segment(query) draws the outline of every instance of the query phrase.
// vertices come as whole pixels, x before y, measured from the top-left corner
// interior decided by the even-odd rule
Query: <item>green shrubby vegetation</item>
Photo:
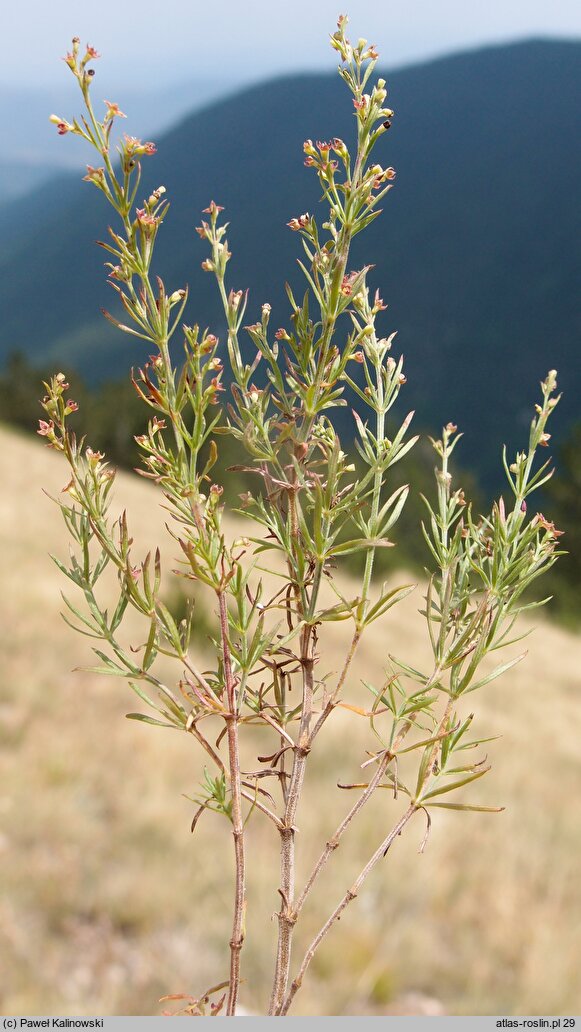
[[[546,575],[546,590],[554,596],[547,613],[549,617],[575,629],[581,627],[581,423],[573,426],[565,440],[556,450],[556,474],[541,492],[541,502],[554,514],[556,524],[564,530],[563,546],[567,552]],[[71,425],[79,435],[85,435],[120,468],[131,470],[139,465],[139,449],[134,438],[146,430],[147,414],[128,378],[91,386],[81,375],[74,373],[70,375],[72,389],[79,404],[79,411],[71,417]],[[421,573],[429,557],[425,543],[417,531],[426,511],[420,495],[429,494],[433,479],[434,453],[424,433],[417,445],[394,470],[394,487],[404,483],[411,483],[411,490],[399,522],[401,533],[395,549],[377,556],[375,569],[377,575],[389,569],[407,568]],[[21,353],[13,352],[0,375],[0,418],[8,424],[29,432],[36,428],[38,405],[38,379],[48,377],[50,371],[34,366]],[[236,442],[223,438],[216,468],[231,504],[235,504],[237,494],[256,486],[256,478],[240,473],[223,477],[224,470],[240,461],[240,449]],[[454,455],[456,472],[477,508],[481,507],[485,495],[474,468],[469,472],[463,468],[461,449]],[[183,590],[175,594],[175,604],[178,608],[184,604]]]

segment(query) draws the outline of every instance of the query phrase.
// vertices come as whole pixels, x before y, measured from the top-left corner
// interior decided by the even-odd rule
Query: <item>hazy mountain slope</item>
[[[469,431],[465,452],[476,454],[488,479],[502,440],[525,432],[538,381],[550,366],[558,366],[566,393],[556,426],[576,418],[581,387],[580,316],[576,293],[580,268],[577,186],[581,157],[575,97],[581,83],[581,43],[532,42],[457,55],[389,75],[390,103],[397,112],[393,128],[379,143],[377,159],[398,169],[397,185],[385,202],[385,215],[357,241],[352,265],[368,260],[377,266],[372,278],[390,305],[384,326],[399,329],[398,343],[407,358],[407,403],[420,411],[422,423],[438,424],[452,418]],[[317,207],[317,182],[302,163],[302,140],[340,135],[350,140],[353,130],[352,105],[344,86],[333,76],[298,76],[256,86],[194,115],[158,141],[159,154],[146,165],[143,190],[163,182],[173,203],[160,240],[157,265],[172,288],[189,281],[192,293],[188,319],[223,327],[214,285],[198,268],[205,252],[193,229],[211,196],[226,206],[232,247],[231,282],[234,287],[252,286],[249,322],[263,300],[273,303],[277,324],[286,318],[283,279],[301,283],[296,273],[297,239],[284,226],[289,217]],[[67,184],[39,196],[0,218],[2,353],[19,346],[34,355],[50,353],[99,377],[123,370],[144,353],[118,337],[99,319],[98,306],[112,303],[102,270],[103,253],[92,242],[105,236],[109,213],[86,184]]]
[[[0,83],[0,120],[11,129],[3,136],[0,164],[0,211],[58,173],[80,167],[77,148],[63,148],[47,116],[54,111],[66,118],[76,103],[73,80],[58,76],[59,89],[51,92],[45,87],[21,87]],[[151,92],[131,86],[123,91],[123,107],[131,121],[134,135],[157,133],[184,116],[235,89],[237,80],[234,75],[209,82],[202,79],[195,79],[160,89],[156,86]],[[107,78],[107,69],[99,69],[99,77]],[[108,86],[108,95],[116,96],[116,88]],[[98,88],[96,94],[100,101]]]

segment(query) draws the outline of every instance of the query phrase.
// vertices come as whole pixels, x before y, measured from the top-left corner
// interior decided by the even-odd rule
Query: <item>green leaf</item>
[[[317,622],[330,622],[344,620],[353,616],[354,609],[360,599],[356,598],[349,602],[344,601],[332,607],[317,613]]]
[[[373,622],[380,617],[394,605],[405,598],[418,586],[414,584],[407,584],[381,595],[379,599],[371,608],[366,615],[363,624],[364,627]],[[385,583],[382,590],[382,592],[385,587]]]
[[[125,715],[127,719],[139,721],[155,726],[159,726],[168,728],[175,729],[175,725],[158,720],[145,714],[137,713],[130,713]]]
[[[476,690],[491,682],[516,665],[526,657],[527,653],[526,651],[515,658],[505,663],[498,666],[489,674],[471,686],[468,686],[461,694],[466,694]]]
[[[460,788],[484,776],[491,769],[490,766],[458,780],[451,784],[435,788],[423,796],[421,802],[455,790]]]
[[[497,813],[505,811],[505,807],[497,807],[482,805],[458,803],[440,802],[429,802],[422,804],[428,808],[434,808],[434,807],[460,811],[484,812],[489,813]]]

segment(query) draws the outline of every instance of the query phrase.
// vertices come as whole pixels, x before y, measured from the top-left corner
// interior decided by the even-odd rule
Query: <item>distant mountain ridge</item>
[[[374,263],[370,282],[391,306],[383,319],[386,330],[398,329],[397,346],[405,353],[409,383],[405,404],[417,408],[422,422],[437,427],[451,418],[468,432],[464,454],[475,456],[485,477],[497,468],[500,441],[523,439],[540,377],[551,367],[559,368],[565,395],[556,427],[580,418],[581,370],[579,285],[581,212],[578,200],[581,147],[576,100],[581,86],[581,43],[539,40],[460,54],[394,72],[388,77],[389,102],[396,112],[393,128],[378,144],[377,159],[396,168],[398,176],[379,220],[356,240],[350,267]],[[226,207],[231,248],[230,280],[233,288],[250,286],[249,323],[266,299],[273,305],[276,326],[289,321],[284,279],[299,286],[297,237],[286,228],[287,219],[308,209],[322,216],[316,179],[303,165],[302,143],[305,138],[353,137],[354,123],[349,95],[336,75],[297,75],[254,86],[192,115],[158,140],[158,155],[145,164],[141,193],[163,182],[173,205],[160,235],[157,265],[168,287],[191,286],[187,318],[223,332],[223,319],[213,282],[198,266],[206,251],[193,230],[210,197]],[[74,365],[96,379],[119,374],[143,358],[143,350],[102,322],[98,306],[112,304],[96,239],[103,239],[111,217],[100,194],[68,176],[0,212],[0,356],[20,347],[30,357]]]
[[[84,151],[79,147],[63,147],[47,117],[54,111],[66,118],[78,102],[73,81],[63,74],[58,91],[51,91],[46,87],[16,87],[0,82],[0,118],[11,130],[4,134],[0,159],[0,209],[58,174],[80,168]],[[147,136],[169,129],[170,125],[236,88],[238,78],[234,75],[223,82],[217,76],[211,81],[193,78],[174,86],[151,89],[150,85],[139,92],[134,85],[123,91],[123,107],[131,122],[133,134]],[[117,96],[114,87],[107,87],[107,96]],[[99,90],[95,89],[98,108],[100,103]],[[91,157],[87,150],[86,161]]]

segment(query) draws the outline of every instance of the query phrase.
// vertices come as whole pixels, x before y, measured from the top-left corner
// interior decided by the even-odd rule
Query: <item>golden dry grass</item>
[[[182,795],[194,791],[204,762],[191,737],[123,720],[124,713],[139,708],[125,683],[73,670],[91,663],[89,640],[74,634],[60,618],[60,591],[67,586],[47,553],[66,555],[68,546],[60,514],[41,489],[57,495],[67,479],[61,460],[34,440],[0,429],[4,473],[0,499],[0,530],[2,542],[0,732],[0,1009],[5,1013],[159,1013],[162,993],[195,992],[226,976],[232,865],[229,836],[219,819],[206,815],[192,839],[188,830],[193,806]],[[477,709],[479,730],[504,736],[488,749],[494,772],[472,789],[471,798],[507,806],[501,815],[440,813],[423,856],[416,852],[424,832],[421,816],[410,826],[321,949],[297,1002],[296,1013],[388,1013],[409,992],[438,998],[447,1014],[571,1014],[580,1010],[581,890],[579,879],[581,768],[581,640],[538,620],[526,661],[470,701]],[[300,819],[299,882],[350,800],[334,784],[357,779],[369,740],[365,722],[342,712],[318,741]],[[268,991],[275,926],[269,919],[276,906],[276,844],[269,825],[255,816],[249,846],[249,910],[243,1004],[260,1011]],[[399,813],[400,803],[381,792],[333,857],[298,938],[305,943]],[[380,684],[384,657],[390,650],[418,665],[427,651],[418,590],[370,631],[347,692],[350,702],[362,700],[361,676]],[[127,507],[138,554],[143,554],[163,536],[168,568],[175,553],[154,489],[134,476],[119,475],[114,504]],[[336,668],[345,624],[325,633],[320,646],[327,668]],[[139,627],[131,618],[129,630],[140,640]]]

